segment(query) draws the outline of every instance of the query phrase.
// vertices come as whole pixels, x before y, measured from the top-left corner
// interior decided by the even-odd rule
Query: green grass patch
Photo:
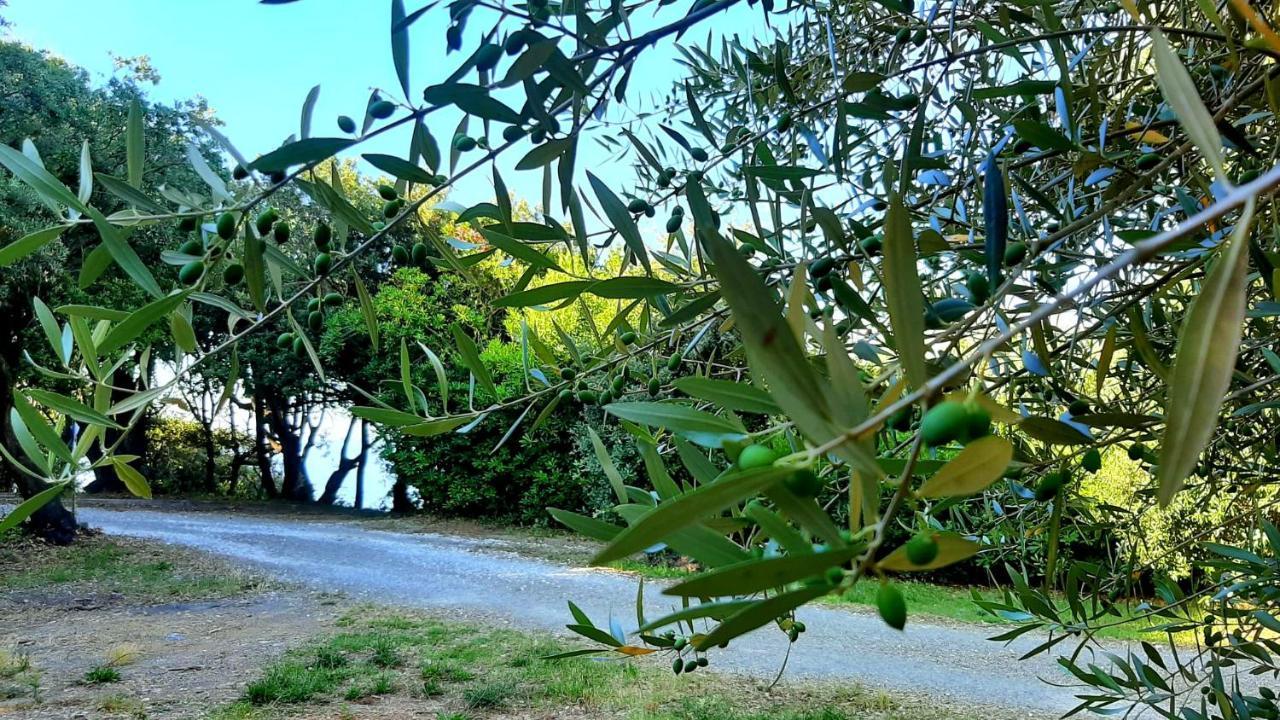
[[[829,685],[791,686],[784,692],[765,692],[756,683],[703,671],[674,678],[669,669],[670,658],[662,654],[628,660],[618,657],[546,661],[543,657],[576,646],[572,641],[502,629],[489,629],[402,614],[388,614],[362,609],[345,615],[336,634],[288,652],[246,687],[241,700],[218,711],[217,720],[258,720],[310,713],[321,706],[331,713],[344,702],[395,703],[394,708],[411,707],[415,717],[477,719],[498,715],[506,718],[571,716],[648,720],[935,720],[988,717],[954,712],[934,704],[919,708],[858,687]]]
[[[164,601],[221,597],[237,594],[259,586],[261,582],[246,573],[233,569],[207,556],[158,544],[100,535],[83,535],[69,546],[57,547],[12,535],[8,535],[0,541],[0,592],[30,591],[53,592],[63,589],[79,593],[98,592],[119,595],[130,600]]]
[[[85,675],[83,679],[83,684],[102,684],[118,682],[121,678],[119,671],[113,667],[105,665],[101,665],[90,669]]]

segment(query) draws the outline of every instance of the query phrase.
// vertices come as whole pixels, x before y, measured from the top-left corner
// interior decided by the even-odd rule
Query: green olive
[[[876,603],[879,614],[886,624],[895,629],[902,630],[905,626],[907,618],[907,611],[905,599],[898,587],[886,582],[881,584],[876,596]]]
[[[764,467],[772,465],[777,458],[777,454],[770,448],[766,446],[757,444],[752,444],[743,448],[739,454],[737,462],[740,468],[745,469]]]

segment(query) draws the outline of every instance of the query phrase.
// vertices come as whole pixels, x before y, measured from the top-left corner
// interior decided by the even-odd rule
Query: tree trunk
[[[287,499],[304,502],[313,500],[312,490],[302,457],[302,443],[296,428],[289,422],[285,399],[277,393],[268,392],[266,399],[270,424],[281,450],[283,473],[281,489],[281,496]]]
[[[211,424],[202,426],[205,453],[204,472],[204,483],[206,491],[213,493],[217,493],[216,462],[217,450],[213,428]]]
[[[361,423],[361,446],[359,458],[359,462],[356,472],[356,484],[353,502],[353,506],[357,509],[363,508],[364,502],[364,482],[368,456],[369,444],[368,423],[362,420]]]
[[[51,544],[68,545],[76,538],[77,524],[74,514],[64,506],[60,498],[48,503],[31,515],[26,522],[25,529]],[[7,489],[15,486],[22,498],[27,499],[49,487],[47,483],[15,470],[6,462],[0,463],[0,487]],[[25,456],[13,434],[9,419],[13,402],[11,392],[0,392],[0,442],[4,443],[6,450],[17,459]],[[11,371],[12,365],[7,356],[0,359],[0,376],[11,391],[17,379]]]
[[[273,499],[279,496],[274,480],[269,457],[267,453],[266,411],[260,397],[256,393],[252,399],[253,406],[254,442],[254,453],[260,477],[260,483],[267,497]]]
[[[397,478],[392,489],[392,512],[397,513],[410,513],[415,512],[416,508],[409,497],[407,482],[401,478]]]
[[[325,488],[318,500],[320,504],[333,505],[337,495],[346,478],[360,463],[362,456],[347,458],[347,452],[358,418],[352,417],[340,449],[337,468],[331,474],[326,483]]]

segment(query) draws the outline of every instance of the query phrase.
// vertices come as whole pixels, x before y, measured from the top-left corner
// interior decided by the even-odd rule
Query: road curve
[[[565,600],[574,600],[600,625],[613,613],[629,628],[634,629],[636,580],[622,575],[569,567],[494,550],[491,542],[438,534],[406,534],[366,529],[356,522],[315,522],[214,514],[80,508],[80,520],[109,533],[155,539],[223,555],[283,579],[377,603],[487,616],[523,628],[559,631],[570,621]],[[1007,646],[986,640],[991,628],[935,625],[911,619],[905,632],[894,631],[873,615],[809,606],[798,613],[809,629],[792,650],[787,677],[856,681],[868,687],[904,691],[937,699],[941,705],[998,707],[1033,714],[1062,713],[1077,704],[1072,691],[1042,682],[1065,683],[1071,679],[1049,656],[1019,662],[1017,658],[1038,641],[1029,637]],[[775,676],[786,649],[786,638],[769,627],[734,641],[730,650],[711,655],[713,668],[765,678]],[[646,592],[648,618],[673,609],[658,592]]]

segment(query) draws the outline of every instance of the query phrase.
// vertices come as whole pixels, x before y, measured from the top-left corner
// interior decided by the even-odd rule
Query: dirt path
[[[163,513],[82,508],[81,519],[110,533],[158,539],[221,554],[315,589],[345,592],[359,599],[491,619],[528,629],[561,630],[568,619],[565,601],[571,599],[601,621],[612,613],[633,627],[636,579],[612,573],[585,570],[534,560],[493,549],[495,542],[433,534],[404,534],[373,530],[348,522],[301,522],[271,518],[231,517],[207,513]],[[875,616],[824,608],[805,608],[800,615],[810,629],[794,649],[788,666],[788,676],[854,680],[872,686],[928,694],[950,703],[996,705],[1018,710],[1064,712],[1076,703],[1070,690],[1044,684],[1040,677],[1064,684],[1070,677],[1047,656],[1020,662],[1016,659],[1036,641],[1031,639],[1006,647],[986,640],[990,628],[947,627],[912,621],[903,633],[890,630]],[[712,656],[719,670],[772,678],[787,646],[779,633],[759,631],[734,642],[731,651]],[[654,616],[671,608],[657,592],[649,592],[646,612]]]

